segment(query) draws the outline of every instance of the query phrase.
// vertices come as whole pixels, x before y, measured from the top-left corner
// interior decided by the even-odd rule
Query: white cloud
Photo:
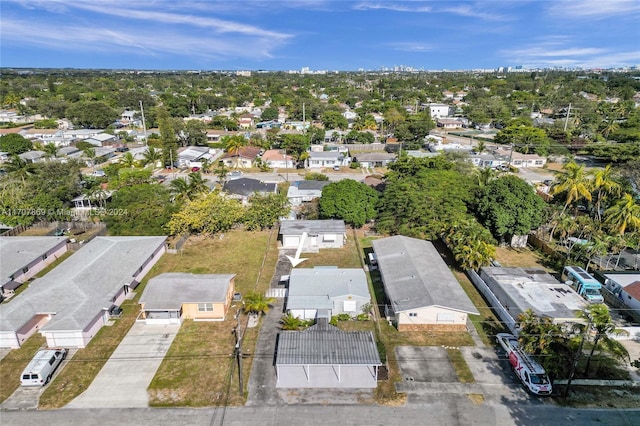
[[[353,9],[362,11],[373,10],[387,10],[397,12],[401,12],[422,13],[429,12],[433,9],[429,6],[424,6],[423,2],[406,2],[398,2],[394,3],[390,2],[362,2],[353,6]]]
[[[437,11],[440,12],[449,13],[466,17],[476,18],[478,19],[490,21],[501,21],[510,20],[506,16],[499,14],[495,13],[483,12],[473,8],[468,5],[461,5],[453,7],[445,8]]]
[[[637,0],[586,0],[570,1],[560,1],[552,2],[547,9],[548,13],[561,19],[576,18],[604,19],[613,16],[635,14],[640,13],[640,2]]]
[[[395,43],[390,43],[386,44],[394,50],[413,52],[426,52],[434,50],[434,46],[429,44],[420,43],[414,42],[399,42]]]

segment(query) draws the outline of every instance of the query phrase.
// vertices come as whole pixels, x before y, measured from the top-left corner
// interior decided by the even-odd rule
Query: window
[[[323,237],[323,241],[326,242],[335,242],[336,240],[336,235],[334,234],[324,234]]]
[[[540,166],[543,165],[543,161],[541,160],[536,160],[535,162],[535,166],[536,165]]]
[[[346,312],[355,312],[356,310],[356,301],[352,300],[345,300],[343,304],[343,311]]]
[[[215,309],[213,309],[213,304],[211,303],[201,303],[203,304],[198,304],[198,311],[201,312],[211,312]]]
[[[454,323],[455,319],[455,314],[453,313],[438,313],[436,319],[436,323]]]
[[[409,313],[408,316],[411,317],[416,317],[419,315],[416,313]]]

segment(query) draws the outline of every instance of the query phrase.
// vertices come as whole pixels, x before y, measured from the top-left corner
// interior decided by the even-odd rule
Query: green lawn
[[[241,306],[237,302],[223,322],[196,322],[188,320],[184,322],[149,387],[150,401],[151,406],[194,406],[241,405],[245,402],[247,385],[251,368],[251,356],[243,360],[244,391],[241,397],[239,393],[237,367],[233,362],[235,338],[232,332],[236,324],[235,313]],[[165,255],[149,275],[156,275],[163,272],[178,271],[200,273],[236,273],[236,290],[244,294],[254,290],[264,292],[268,286],[275,270],[278,255],[276,233],[267,231],[259,232],[234,231],[226,233],[224,237],[216,236],[211,238],[193,237],[185,244],[182,255]],[[243,353],[255,353],[259,326],[245,330],[243,342]],[[245,324],[247,319],[244,314],[241,318]]]
[[[2,402],[10,396],[20,385],[20,375],[39,349],[43,348],[46,344],[46,340],[40,333],[36,333],[25,341],[20,348],[12,349],[0,362],[0,402]]]

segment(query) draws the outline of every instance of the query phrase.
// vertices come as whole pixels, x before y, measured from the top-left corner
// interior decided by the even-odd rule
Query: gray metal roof
[[[372,244],[376,254],[386,293],[391,303],[394,313],[423,307],[434,306],[474,314],[479,313],[431,242],[403,236],[394,236],[387,238],[374,240]]]
[[[313,328],[303,331],[285,331],[279,333],[276,361],[276,365],[307,365],[312,364],[317,365],[321,364],[328,365],[381,365],[380,359],[372,332],[354,332],[340,331],[331,325],[327,329]]]
[[[225,302],[231,280],[235,277],[235,274],[203,274],[181,273],[164,273],[149,280],[140,299],[140,303],[144,304],[145,310],[180,309],[183,303],[208,303]]]
[[[355,157],[358,162],[369,161],[386,161],[394,159],[397,155],[385,152],[373,152],[371,153],[364,153],[355,155]]]
[[[63,242],[66,242],[68,238],[64,236],[38,236],[28,237],[14,236],[12,237],[0,237],[0,281],[3,282],[10,280],[11,275],[23,269],[26,265],[40,257]]]
[[[536,315],[559,319],[574,318],[576,311],[584,309],[587,305],[584,299],[566,284],[561,283],[545,271],[540,269],[532,269],[512,267],[483,267],[480,274],[487,284],[498,297],[505,306],[516,307],[522,312],[531,308]],[[502,291],[498,291],[493,287],[497,284]]]
[[[292,187],[295,186],[301,191],[306,190],[321,190],[327,185],[332,182],[327,181],[305,180],[293,182]]]
[[[129,284],[142,266],[165,241],[165,236],[139,237],[125,236],[127,237],[97,237],[83,247],[44,276],[33,281],[27,289],[7,303],[0,305],[0,331],[16,331],[36,314],[48,313],[53,314],[52,319],[43,326],[41,330],[84,330],[101,310],[110,308],[114,296],[123,286]]]
[[[362,269],[348,268],[343,269],[333,268],[313,268],[311,269],[293,269],[290,274],[287,302],[287,309],[331,309],[333,305],[332,300],[337,297],[344,296],[353,296],[358,299],[371,300],[365,273]]]
[[[255,193],[275,193],[277,188],[277,183],[265,183],[256,179],[246,178],[240,178],[227,181],[224,185],[224,191],[234,194],[245,196],[249,196]]]
[[[302,235],[303,232],[318,234],[319,233],[323,233],[344,234],[346,231],[345,221],[341,220],[282,220],[280,226],[280,234],[285,235]]]

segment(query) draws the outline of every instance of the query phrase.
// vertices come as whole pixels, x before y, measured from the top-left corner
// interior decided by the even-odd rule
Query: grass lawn
[[[240,304],[228,312],[225,322],[196,322],[188,320],[184,322],[149,387],[150,406],[190,406],[243,405],[246,398],[246,387],[251,369],[251,356],[243,360],[244,391],[241,397],[238,390],[238,373],[233,357],[235,338],[232,332],[236,324],[234,315]],[[148,275],[156,275],[163,272],[176,271],[200,273],[236,273],[236,290],[244,294],[254,290],[264,292],[268,287],[274,271],[278,255],[276,233],[270,235],[270,231],[256,232],[235,231],[211,238],[193,237],[185,244],[182,255],[165,255]],[[255,353],[259,326],[245,330],[243,342],[243,353]],[[243,315],[241,320],[246,324],[247,317]]]
[[[447,348],[446,350],[449,358],[455,371],[457,376],[460,383],[471,383],[476,382],[460,350],[455,348]]]
[[[36,333],[25,341],[20,348],[12,349],[0,362],[0,402],[2,402],[12,395],[15,390],[20,386],[20,376],[22,372],[34,356],[37,351],[45,346],[46,340],[42,335]]]
[[[312,268],[316,266],[336,266],[340,268],[362,268],[361,257],[365,255],[357,251],[353,230],[347,229],[347,238],[343,247],[338,249],[324,249],[317,253],[302,253],[300,257],[308,259],[300,264],[300,268]]]
[[[528,248],[516,249],[508,247],[496,247],[496,259],[503,267],[518,267],[535,268],[547,270],[549,272],[554,272],[553,270],[546,267],[546,259],[539,251],[535,251]]]

